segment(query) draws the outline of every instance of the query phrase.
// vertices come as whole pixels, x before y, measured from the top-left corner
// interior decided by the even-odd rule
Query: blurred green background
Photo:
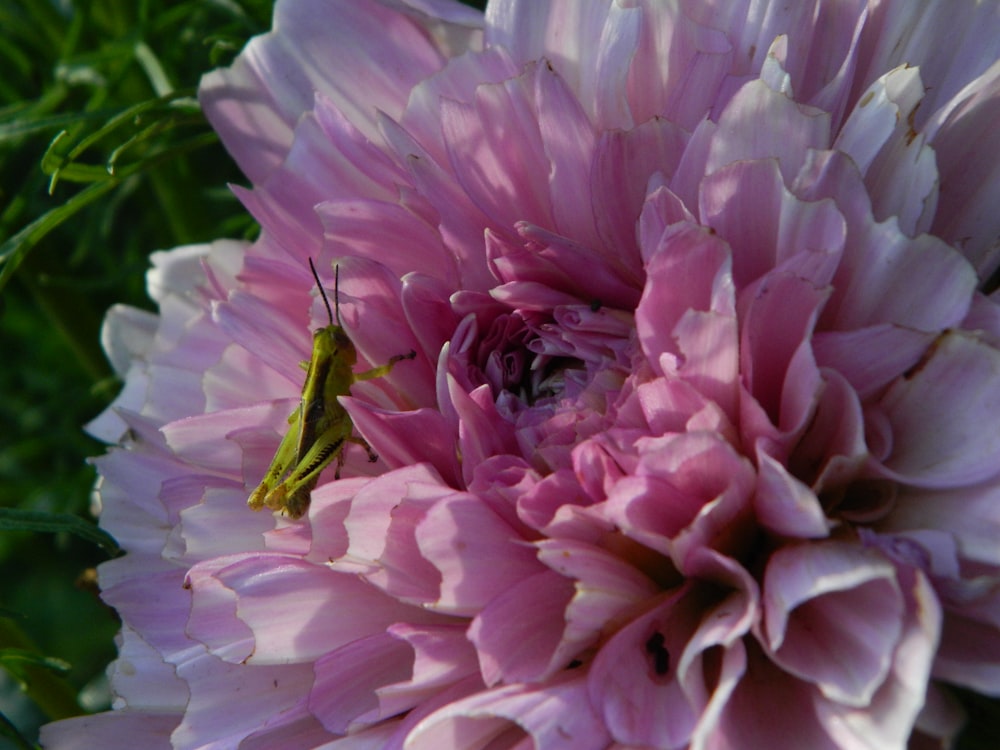
[[[105,408],[120,388],[99,347],[99,330],[105,310],[115,302],[152,309],[143,287],[148,255],[155,250],[222,237],[250,236],[255,226],[226,187],[227,182],[245,183],[198,111],[193,95],[202,72],[228,63],[249,37],[269,29],[273,0],[201,0],[194,2],[115,0],[0,0],[0,497],[0,748],[33,748],[38,726],[48,720],[108,708],[104,668],[114,655],[115,614],[99,602],[93,582],[93,567],[114,553],[112,542],[97,535],[88,509],[94,475],[85,458],[101,454],[104,446],[86,436],[81,427]],[[996,706],[990,700],[964,696],[975,721],[963,738],[962,748],[1000,748]]]

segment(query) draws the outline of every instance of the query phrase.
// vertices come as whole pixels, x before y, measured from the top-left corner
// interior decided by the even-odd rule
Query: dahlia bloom
[[[129,553],[101,566],[102,595],[123,617],[119,658],[111,665],[115,710],[46,727],[45,748],[571,748],[890,748],[947,746],[964,719],[948,685],[1000,696],[1000,324],[1000,305],[989,281],[1000,267],[1000,6],[992,2],[773,2],[500,0],[481,15],[448,0],[282,0],[271,33],[253,40],[231,68],[206,75],[200,94],[206,113],[253,186],[236,192],[263,229],[259,241],[182,248],[155,256],[148,282],[159,316],[122,308],[109,313],[105,344],[127,387],[91,430],[118,446],[99,460],[101,521]],[[313,259],[329,295],[338,265],[340,317],[359,353],[358,372],[414,350],[385,377],[356,383],[340,400],[379,461],[349,444],[340,480],[327,469],[302,520],[246,508],[299,401],[312,330],[328,323],[307,262]]]

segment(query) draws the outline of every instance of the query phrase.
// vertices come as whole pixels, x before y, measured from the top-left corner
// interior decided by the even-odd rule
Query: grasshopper
[[[386,376],[398,361],[415,358],[415,351],[392,357],[387,364],[359,373],[352,372],[357,360],[357,351],[341,324],[339,312],[339,267],[335,267],[335,316],[311,258],[309,264],[328,313],[329,325],[314,330],[311,360],[301,363],[307,373],[300,404],[288,419],[289,427],[263,479],[248,499],[248,506],[255,511],[264,507],[285,512],[293,518],[299,518],[306,512],[321,472],[336,459],[336,479],[345,461],[344,450],[348,442],[364,447],[371,462],[378,458],[364,438],[354,435],[352,421],[337,397],[349,394],[352,383]]]

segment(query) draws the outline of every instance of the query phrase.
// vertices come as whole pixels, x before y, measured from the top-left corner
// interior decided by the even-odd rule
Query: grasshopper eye
[[[338,351],[343,351],[349,347],[353,347],[353,343],[344,330],[339,327],[334,327],[333,332],[333,341]]]

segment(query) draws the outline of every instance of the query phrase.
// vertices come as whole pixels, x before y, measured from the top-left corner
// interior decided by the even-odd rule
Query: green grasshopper
[[[349,394],[352,383],[386,376],[398,361],[415,358],[415,351],[392,357],[387,364],[359,373],[352,372],[357,360],[357,351],[341,324],[339,312],[339,267],[335,267],[335,317],[311,258],[309,264],[328,312],[330,325],[314,330],[311,360],[301,363],[307,373],[300,404],[288,419],[289,427],[263,479],[248,499],[248,506],[255,511],[264,507],[284,511],[293,518],[299,518],[306,512],[321,472],[333,461],[337,461],[335,477],[339,478],[345,459],[344,450],[348,442],[364,447],[370,461],[376,461],[378,457],[362,437],[354,435],[352,421],[337,397]]]

